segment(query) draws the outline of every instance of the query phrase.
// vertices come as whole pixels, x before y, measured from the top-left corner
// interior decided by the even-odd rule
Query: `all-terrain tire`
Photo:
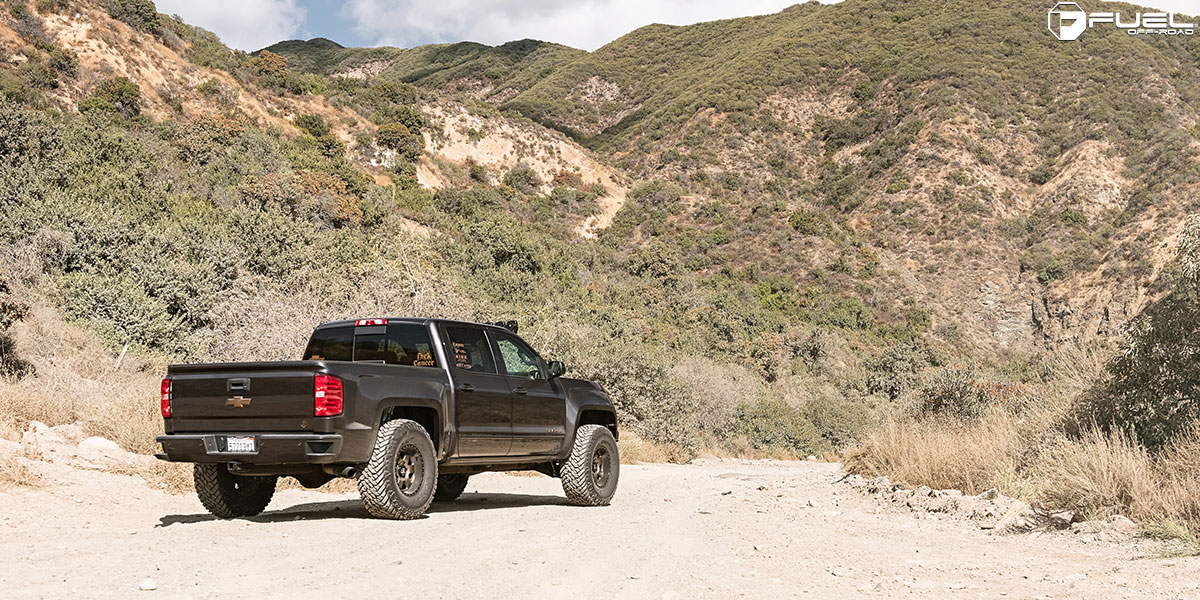
[[[561,470],[561,480],[564,491],[571,504],[587,506],[605,506],[609,504],[616,490],[619,473],[619,455],[616,442],[611,432],[604,425],[582,425],[577,431],[571,453]]]
[[[432,501],[437,487],[437,463],[434,447],[428,432],[419,424],[410,420],[398,419],[385,423],[379,430],[372,453],[358,480],[358,486],[365,509],[373,516],[390,519],[415,519],[424,514]]]
[[[452,501],[458,498],[464,491],[470,475],[462,474],[456,474],[454,475],[439,475],[434,496],[434,502],[445,502]]]
[[[225,519],[240,517],[254,516],[262,513],[269,503],[275,491],[278,477],[274,476],[240,476],[230,473],[225,464],[195,464],[193,473],[195,489],[202,504],[212,515]]]

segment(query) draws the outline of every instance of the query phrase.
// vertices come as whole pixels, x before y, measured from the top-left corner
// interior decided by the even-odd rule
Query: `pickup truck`
[[[546,361],[516,334],[516,323],[486,324],[422,318],[372,318],[323,323],[315,329],[300,361],[170,365],[161,384],[161,413],[165,422],[158,459],[193,463],[196,493],[207,510],[221,519],[256,515],[266,509],[280,477],[294,477],[303,487],[316,488],[338,477],[355,479],[367,512],[379,518],[410,519],[423,515],[433,501],[450,501],[461,495],[471,474],[500,470],[532,470],[561,479],[566,498],[578,505],[607,505],[615,493],[619,472],[616,411],[606,392],[593,382],[562,377],[567,368],[559,361]]]

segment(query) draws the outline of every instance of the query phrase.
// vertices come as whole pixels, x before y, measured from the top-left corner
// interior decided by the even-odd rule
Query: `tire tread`
[[[604,498],[592,480],[592,452],[598,437],[606,437],[612,441],[612,433],[603,425],[590,424],[581,426],[577,431],[570,456],[561,469],[561,480],[564,491],[569,501],[573,504],[583,506],[607,506],[610,502],[612,497]],[[613,443],[615,465],[619,465],[619,457],[616,453],[615,439]],[[619,476],[619,467],[613,477]]]
[[[364,507],[372,515],[379,518],[409,520],[421,517],[426,511],[433,500],[434,494],[432,489],[421,507],[409,507],[398,501],[399,492],[393,481],[392,466],[393,440],[407,433],[417,433],[422,436],[427,447],[426,451],[433,453],[432,440],[422,426],[414,421],[403,419],[398,419],[388,422],[380,427],[370,459],[358,479],[358,487]],[[433,461],[435,482],[436,480],[436,461]]]

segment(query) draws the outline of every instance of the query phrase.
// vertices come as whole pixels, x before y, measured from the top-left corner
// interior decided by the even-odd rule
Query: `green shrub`
[[[537,194],[543,184],[542,180],[534,169],[524,163],[518,163],[504,175],[503,180],[504,185],[508,186],[527,196]]]
[[[516,221],[508,217],[500,217],[474,223],[463,230],[463,242],[471,249],[467,254],[475,269],[496,269],[506,266],[520,272],[535,274],[542,270],[544,253],[535,240],[522,232]]]
[[[305,114],[297,117],[294,121],[295,126],[308,133],[315,138],[320,138],[329,134],[331,130],[330,126],[320,114]]]
[[[945,355],[921,340],[911,340],[892,345],[875,358],[867,362],[867,378],[866,383],[868,391],[872,393],[881,393],[891,400],[895,400],[916,385],[923,370],[932,366],[941,366],[946,359]]]
[[[400,106],[395,109],[391,113],[393,120],[405,126],[412,133],[419,135],[426,124],[426,118],[418,111],[410,106]]]
[[[1060,213],[1060,218],[1063,223],[1069,225],[1087,226],[1088,220],[1086,216],[1081,210],[1074,208],[1066,208]]]
[[[160,17],[152,0],[105,0],[104,5],[109,15],[116,19],[124,22],[135,29],[154,35],[162,34],[163,27]]]
[[[1019,386],[989,380],[983,377],[976,364],[940,367],[924,380],[917,394],[917,411],[923,415],[945,414],[962,419],[973,419],[981,417],[993,407],[1016,412],[1034,402]]]
[[[413,162],[419,157],[424,148],[424,137],[412,132],[404,123],[392,122],[380,126],[377,131],[376,138],[380,146],[395,151],[402,161]]]
[[[734,421],[736,431],[757,448],[766,448],[779,449],[802,454],[817,454],[828,450],[829,446],[813,423],[808,420],[801,411],[779,399],[764,398],[755,402],[738,406],[735,412]]]
[[[45,14],[48,13],[54,13],[62,11],[69,7],[69,0],[37,0],[36,5],[39,13]]]
[[[634,250],[625,264],[626,270],[632,275],[639,277],[655,278],[663,281],[672,280],[678,275],[682,260],[678,248],[666,244],[659,241],[655,242],[647,246],[640,247]]]
[[[895,194],[909,189],[910,185],[907,179],[903,178],[899,178],[892,181],[887,187],[885,191],[889,194]]]
[[[1030,171],[1029,176],[1030,182],[1036,185],[1041,185],[1046,183],[1055,176],[1055,170],[1053,164],[1044,164]]]
[[[799,208],[792,212],[788,220],[793,229],[804,235],[815,235],[823,233],[825,228],[825,224],[823,220],[817,212],[806,208]]]
[[[59,82],[56,73],[41,62],[31,60],[17,68],[17,71],[22,77],[28,86],[32,86],[35,89],[51,89],[59,87]]]
[[[852,95],[855,100],[860,103],[864,103],[869,100],[874,96],[874,89],[870,82],[860,82],[854,87]]]
[[[828,447],[837,450],[846,448],[861,441],[877,424],[877,419],[868,403],[867,399],[839,392],[833,393],[821,393],[805,401],[801,408],[802,415],[813,424]]]
[[[140,87],[124,76],[104,80],[93,89],[92,93],[81,101],[79,105],[80,112],[94,111],[119,113],[129,117],[140,113]]]
[[[48,59],[48,63],[51,68],[60,73],[69,77],[76,77],[78,70],[78,55],[73,51],[57,47],[49,53]]]

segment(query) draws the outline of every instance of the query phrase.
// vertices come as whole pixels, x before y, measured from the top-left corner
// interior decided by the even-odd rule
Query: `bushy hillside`
[[[462,93],[478,99],[488,98],[492,102],[502,101],[528,89],[550,73],[583,56],[586,52],[560,45],[528,39],[510,42],[493,47],[471,42],[429,45],[406,49],[388,47],[372,48],[345,48],[328,40],[318,38],[306,41],[294,40],[281,42],[263,49],[286,57],[295,69],[323,75],[360,79],[376,78]]]
[[[716,277],[684,267],[676,247],[588,241],[575,233],[581,216],[594,212],[616,174],[596,182],[592,173],[550,169],[545,153],[573,155],[576,166],[589,158],[549,132],[511,150],[534,158],[497,172],[469,159],[435,165],[450,182],[444,189],[423,189],[408,174],[431,157],[404,143],[420,130],[435,151],[470,145],[432,127],[442,110],[408,87],[368,83],[329,96],[289,91],[303,76],[267,55],[217,54],[233,61],[213,67],[194,66],[198,84],[186,94],[200,106],[174,109],[127,64],[104,56],[164,53],[173,21],[161,20],[159,33],[127,28],[100,6],[77,2],[59,13],[27,7],[16,24],[6,21],[6,53],[47,62],[46,52],[74,53],[105,68],[52,72],[55,83],[30,94],[7,93],[0,110],[2,263],[19,300],[34,307],[35,324],[16,324],[5,360],[21,398],[56,384],[41,378],[62,373],[40,350],[50,308],[96,333],[110,349],[170,360],[237,360],[293,357],[314,323],[351,314],[423,314],[485,319],[516,318],[549,355],[566,359],[575,374],[602,382],[613,395],[629,428],[685,457],[702,447],[737,442],[796,452],[826,452],[853,439],[875,420],[877,399],[862,384],[857,335],[914,341],[916,330],[879,328],[860,301],[814,290],[801,313],[776,311],[759,300],[769,293],[753,268],[729,269]],[[632,189],[620,229],[639,214],[666,222],[688,201],[673,183],[645,183]],[[81,8],[94,35],[113,39],[100,46],[71,47],[64,12]],[[498,135],[521,141],[520,123],[487,118],[479,141]],[[256,109],[284,105],[313,107],[316,112],[294,115],[285,129]],[[7,417],[22,422],[38,417],[46,402],[6,403]],[[80,395],[56,419],[90,418],[88,386],[79,385]],[[345,144],[335,128],[380,122],[371,138]],[[215,77],[248,101],[228,103],[201,90]],[[380,172],[361,154],[369,148],[394,153]],[[31,70],[7,66],[4,77],[28,79]],[[173,55],[196,57],[194,41]],[[52,101],[65,110],[45,110]]]
[[[1158,250],[1194,206],[1197,55],[1189,39],[1126,35],[1114,28],[1094,28],[1075,43],[1058,42],[1042,28],[1046,7],[1033,1],[922,3],[852,0],[834,5],[802,4],[777,14],[678,27],[653,25],[632,32],[591,53],[563,53],[551,64],[539,65],[533,85],[499,83],[481,94],[442,85],[485,68],[430,58],[444,47],[421,47],[400,58],[386,58],[383,49],[276,48],[291,57],[334,52],[345,65],[375,61],[377,79],[403,79],[446,93],[481,98],[570,135],[637,179],[674,182],[687,198],[665,222],[653,219],[650,227],[615,228],[606,235],[617,244],[647,244],[657,238],[681,249],[681,262],[700,274],[713,265],[754,266],[777,278],[791,306],[807,288],[860,299],[881,323],[925,322],[938,340],[984,352],[1117,339],[1124,324],[1145,307],[1167,255]],[[637,204],[627,209],[625,223],[643,223]],[[1109,8],[1129,13],[1137,8],[1113,3]],[[504,70],[500,83],[518,77]],[[534,72],[512,62],[518,73]]]

